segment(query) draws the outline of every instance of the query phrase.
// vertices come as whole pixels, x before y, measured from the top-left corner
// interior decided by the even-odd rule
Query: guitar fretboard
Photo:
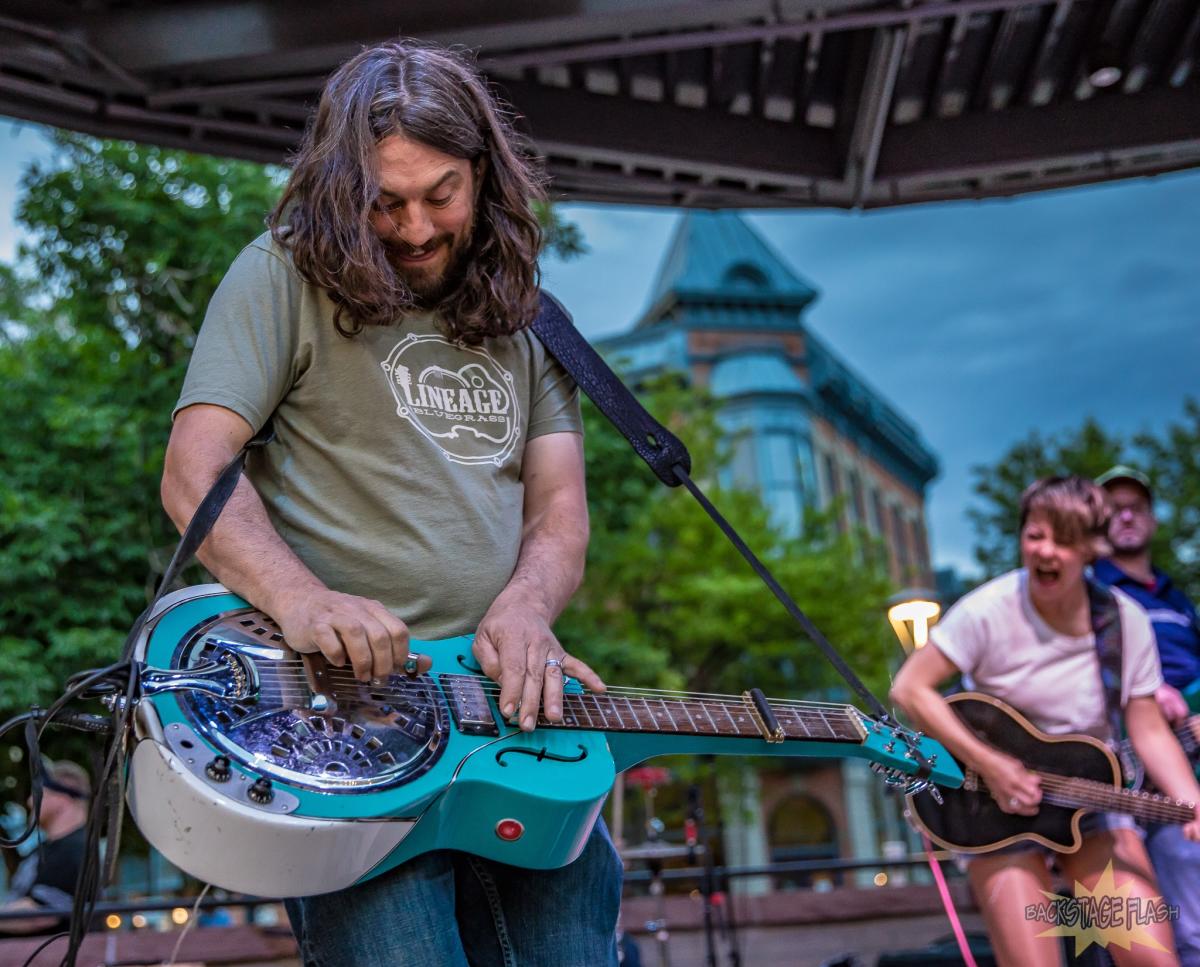
[[[1194,763],[1200,758],[1200,715],[1191,715],[1179,726],[1174,729],[1174,733],[1188,758]],[[1131,740],[1126,738],[1119,744],[1123,762],[1129,762],[1137,764],[1138,758]]]
[[[1098,811],[1105,810],[1127,814],[1147,822],[1187,823],[1195,816],[1195,804],[1144,791],[1117,787],[1094,780],[1066,776],[1034,770],[1041,781],[1043,793],[1043,802],[1068,808]],[[987,786],[979,774],[968,768],[962,788],[969,791],[987,792]]]
[[[553,723],[540,716],[538,727],[578,729],[620,732],[671,733],[738,738],[763,738],[763,733],[753,703],[730,696],[721,698],[696,697],[607,695],[607,694],[564,695],[562,723]],[[857,716],[850,707],[808,705],[796,703],[770,705],[786,739],[860,743],[864,735]]]
[[[1174,731],[1187,755],[1193,761],[1200,756],[1200,715],[1192,715],[1186,719],[1183,725]]]

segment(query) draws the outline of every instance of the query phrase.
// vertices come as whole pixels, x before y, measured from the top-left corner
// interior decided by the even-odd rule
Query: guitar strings
[[[613,728],[610,717],[617,719],[617,728],[627,728],[626,714],[632,716],[638,728],[642,726],[642,712],[659,725],[663,724],[662,715],[656,716],[651,701],[682,710],[699,734],[730,734],[757,733],[757,727],[745,699],[740,696],[679,692],[665,690],[615,687],[604,693],[565,693],[563,707],[579,721],[586,717],[589,727],[599,720],[603,728]],[[852,707],[845,704],[804,702],[796,700],[771,700],[774,708],[794,727],[798,724],[804,735],[795,738],[858,739],[857,725],[853,725],[839,733],[835,725],[846,726]],[[275,682],[263,682],[258,693],[267,700],[282,699],[287,685],[300,692],[310,691],[308,678],[297,662],[289,662],[290,668],[279,668],[284,662],[275,662],[263,669],[283,673],[271,675]],[[337,684],[352,686],[355,691],[364,690],[379,700],[391,699],[400,700],[413,695],[412,690],[430,687],[418,680],[408,687],[363,683],[345,670],[327,674],[335,686],[335,697],[344,702],[336,693]],[[476,683],[485,695],[498,696],[500,689],[497,683],[480,676],[457,673],[443,673],[440,678],[449,680],[462,679]],[[666,720],[676,732],[681,730],[672,711]],[[714,710],[728,719],[728,723],[720,723],[712,717]],[[626,701],[628,708],[623,711],[614,701]],[[363,706],[371,703],[359,697],[356,701]],[[706,717],[712,732],[702,727]],[[588,705],[586,698],[601,699]],[[829,712],[837,713],[831,725]],[[633,702],[642,703],[640,711]]]
[[[639,699],[671,699],[693,701],[709,700],[731,702],[747,708],[744,696],[725,693],[698,692],[631,686],[611,686],[603,692],[583,692],[587,696]],[[375,693],[396,695],[406,691],[404,687],[397,688],[385,682],[363,682],[348,671],[331,670],[325,673],[333,683],[366,689]],[[772,707],[798,708],[844,712],[849,709],[859,711],[847,702],[825,702],[805,700],[768,698]],[[269,665],[258,666],[260,671],[271,670],[271,677],[285,683],[308,684],[308,679],[302,667],[280,669],[284,674],[276,674],[276,670],[287,662],[273,662]],[[489,694],[499,694],[501,688],[499,684],[481,675],[465,673],[434,673],[438,679],[465,679],[479,683],[480,688]],[[293,673],[295,677],[284,677]],[[567,693],[575,696],[581,693]]]
[[[679,708],[690,716],[693,712],[707,715],[710,708],[730,715],[732,710],[744,715],[753,709],[742,697],[724,696],[698,699],[689,693],[653,690],[614,689],[604,693],[564,693],[564,703],[576,704],[603,716],[605,706],[618,718],[627,712],[637,717],[642,709],[654,716],[653,702]],[[828,727],[829,713],[836,713],[835,721],[845,721],[851,712],[858,713],[851,705],[769,700],[775,711],[786,715],[819,719]],[[352,679],[339,684],[353,684],[355,691],[366,691],[378,700],[407,698],[419,685],[397,688],[382,685],[374,686]],[[286,682],[262,683],[258,693],[264,697],[282,696],[288,684],[300,692],[311,691],[307,679],[302,677]],[[501,689],[493,682],[486,683],[472,676],[464,676],[480,682],[480,691],[492,697],[497,697]],[[625,701],[629,707],[623,711],[614,701]],[[600,700],[589,708],[586,699]],[[641,703],[641,709],[635,707],[634,702]]]
[[[676,716],[674,709],[682,711],[697,734],[751,737],[760,735],[755,719],[748,714],[750,710],[745,703],[727,703],[678,701],[657,713],[648,703],[640,709],[632,705],[624,711],[617,706],[604,707],[605,703],[589,703],[580,700],[596,696],[567,694],[564,709],[574,722],[550,722],[539,712],[539,724],[544,726],[574,728],[596,728],[612,730],[640,730],[650,721],[659,727],[667,724],[675,732],[685,731],[689,727]],[[831,722],[823,710],[800,709],[784,711],[784,724],[803,733],[789,736],[797,739],[858,740],[860,735],[856,728],[849,725],[845,717]],[[335,696],[340,707],[374,707],[374,701],[360,696]],[[281,701],[287,696],[283,689],[264,688],[258,696],[268,701]],[[427,698],[419,693],[407,692],[397,699]],[[635,725],[629,726],[630,717]]]
[[[686,695],[695,697],[734,698],[741,700],[741,695],[735,696],[726,693],[692,692],[633,686],[611,686],[606,692],[593,694],[611,694],[622,691],[657,692],[672,695]],[[255,665],[260,669],[294,669],[304,676],[303,662],[298,659],[283,659]],[[445,673],[432,673],[435,678],[461,678],[480,681],[485,687],[489,684],[498,687],[497,683],[481,674],[464,671]],[[332,665],[326,672],[330,677],[363,685],[369,684],[355,677],[351,670]],[[807,702],[803,703],[841,709],[849,706],[848,702]],[[772,702],[781,701],[800,701],[802,700],[771,699]]]
[[[1194,814],[1185,804],[1152,794],[1110,786],[1095,780],[1038,772],[1039,779],[1049,793],[1043,799],[1052,804],[1072,808],[1114,809],[1144,818],[1176,823],[1189,821]],[[978,778],[976,787],[981,791],[988,791],[987,784]]]

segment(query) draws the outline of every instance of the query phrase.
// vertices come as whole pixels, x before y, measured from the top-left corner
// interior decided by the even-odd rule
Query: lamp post
[[[906,657],[927,644],[929,639],[929,629],[940,618],[941,608],[936,593],[926,588],[912,587],[899,591],[887,600],[887,615]],[[908,843],[899,838],[884,844],[884,850],[900,848],[895,844],[902,844],[906,850],[916,846],[915,833],[908,827]],[[907,876],[907,871],[897,868],[891,872],[895,885],[901,885]],[[886,797],[892,799],[891,808],[898,809],[897,797]],[[920,883],[929,881],[918,873],[914,876]],[[897,822],[897,830],[906,829],[901,823]],[[882,808],[888,809],[886,802]]]
[[[908,588],[897,593],[888,600],[888,618],[905,652],[906,656],[927,644],[930,627],[936,622],[942,610],[934,592],[921,588]]]

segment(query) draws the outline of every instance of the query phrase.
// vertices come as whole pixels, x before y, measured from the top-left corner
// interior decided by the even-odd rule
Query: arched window
[[[746,262],[741,262],[730,266],[724,274],[722,281],[723,285],[734,288],[745,289],[764,289],[769,288],[769,280],[765,273],[756,265]]]
[[[767,828],[771,859],[775,862],[835,858],[839,855],[836,829],[831,813],[818,799],[803,793],[793,793],[778,803],[770,814]],[[810,888],[813,884],[814,874],[802,872],[783,874],[775,878],[778,888]],[[828,874],[817,878],[828,880]]]

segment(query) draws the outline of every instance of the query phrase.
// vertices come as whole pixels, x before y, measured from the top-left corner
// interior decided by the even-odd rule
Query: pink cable
[[[962,925],[955,908],[939,863],[933,854],[933,847],[927,836],[922,832],[922,839],[928,862],[936,883],[945,910],[952,927],[960,952],[967,967],[977,967],[965,935]]]

